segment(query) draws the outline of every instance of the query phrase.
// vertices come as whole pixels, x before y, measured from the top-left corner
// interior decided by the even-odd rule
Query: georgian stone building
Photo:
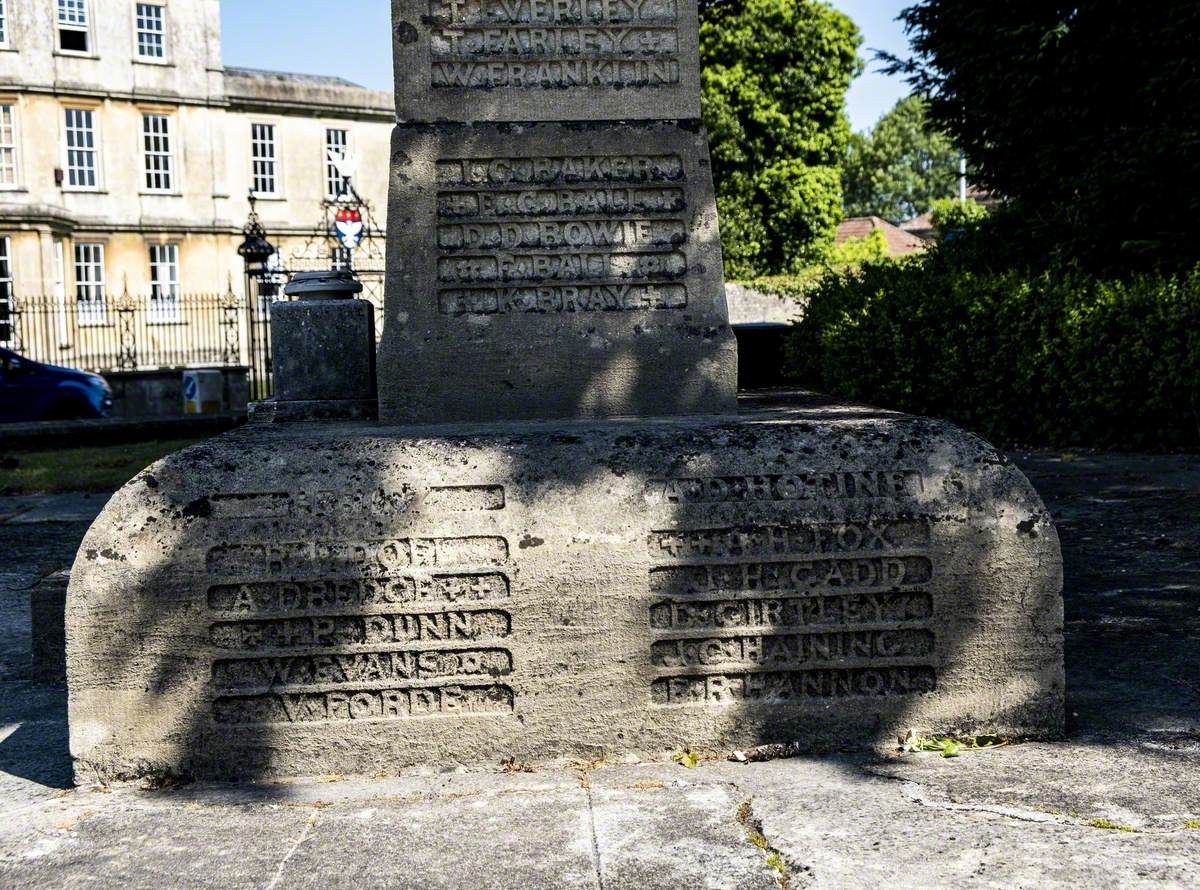
[[[75,321],[103,318],[105,302],[124,292],[149,301],[164,322],[174,321],[172,302],[181,294],[241,288],[242,264],[236,253],[253,189],[262,221],[284,255],[309,243],[339,185],[339,173],[328,157],[346,151],[357,159],[355,187],[384,217],[390,128],[394,117],[392,95],[332,78],[228,68],[222,64],[219,0],[0,0],[0,297],[46,296]]]

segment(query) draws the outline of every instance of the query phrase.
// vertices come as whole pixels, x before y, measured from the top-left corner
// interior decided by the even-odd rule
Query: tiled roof
[[[905,221],[900,224],[900,228],[906,231],[917,233],[927,231],[931,231],[935,228],[931,218],[931,212],[927,212],[915,218]]]
[[[850,239],[867,237],[872,231],[877,230],[882,232],[887,243],[889,252],[893,256],[901,256],[924,250],[928,247],[928,242],[914,234],[904,230],[877,216],[851,218],[844,220],[838,227],[834,244],[841,244]]]
[[[275,71],[271,70],[226,66],[224,70],[226,75],[241,78],[278,81],[286,81],[306,84],[351,87],[361,88],[360,85],[340,77],[334,76]]]

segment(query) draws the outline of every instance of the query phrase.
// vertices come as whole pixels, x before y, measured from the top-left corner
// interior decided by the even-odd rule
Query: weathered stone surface
[[[401,122],[680,119],[699,118],[698,12],[696,0],[393,0],[397,116]]]
[[[753,288],[742,284],[726,283],[725,288],[730,324],[735,325],[793,324],[803,319],[805,303],[796,298]]]
[[[374,332],[374,308],[370,302],[362,299],[301,299],[293,301],[278,301],[271,309],[271,337],[272,369],[276,400],[281,402],[345,400],[360,401],[373,399],[375,395]]]
[[[417,422],[729,412],[735,409],[736,347],[727,319],[718,229],[705,135],[699,124],[641,123],[621,127],[561,124],[399,127],[394,139],[385,324],[379,359],[380,417],[386,421]]]
[[[247,777],[391,771],[409,764],[662,752],[686,744],[717,750],[792,740],[811,750],[889,742],[902,729],[1045,736],[1061,732],[1063,715],[1061,564],[1056,533],[1039,499],[1019,472],[985,443],[943,423],[850,407],[764,410],[733,419],[406,428],[333,423],[247,428],[194,447],[149,468],[114,497],[83,543],[72,574],[67,608],[71,746],[79,778],[169,774]]]

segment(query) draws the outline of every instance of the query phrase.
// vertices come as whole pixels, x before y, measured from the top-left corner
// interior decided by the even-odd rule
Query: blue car
[[[112,392],[107,382],[98,374],[36,362],[0,347],[0,422],[12,422],[107,417],[112,407]]]

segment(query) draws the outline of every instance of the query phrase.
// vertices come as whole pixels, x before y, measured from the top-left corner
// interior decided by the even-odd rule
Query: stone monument
[[[399,111],[389,221],[389,283],[377,372],[380,421],[295,422],[298,412],[262,411],[261,421],[180,452],[148,468],[117,493],[85,538],[71,575],[67,607],[70,743],[79,779],[155,776],[256,778],[603,755],[659,756],[685,745],[716,752],[782,741],[813,751],[892,743],[903,732],[1055,736],[1063,724],[1061,560],[1054,526],[1023,475],[986,443],[943,422],[834,403],[747,404],[735,415],[735,356],[721,288],[720,256],[704,133],[697,118],[696,3],[682,0],[399,0],[394,6]]]
[[[393,141],[386,321],[380,356],[380,413],[383,421],[428,422],[455,420],[708,414],[736,411],[736,351],[725,302],[719,238],[707,144],[699,116],[697,4],[679,0],[394,0],[398,113],[401,120]]]

